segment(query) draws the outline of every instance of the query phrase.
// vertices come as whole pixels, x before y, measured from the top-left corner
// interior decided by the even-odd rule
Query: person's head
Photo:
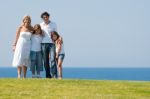
[[[34,27],[34,33],[32,34],[38,34],[42,35],[42,30],[40,25],[38,24],[37,23]]]
[[[56,31],[52,31],[51,34],[52,40],[55,42],[60,36]]]
[[[26,27],[32,26],[31,25],[31,17],[29,16],[25,16],[22,21],[23,22],[22,25]]]
[[[41,17],[45,23],[48,23],[49,22],[50,14],[47,12],[43,12],[41,15]]]

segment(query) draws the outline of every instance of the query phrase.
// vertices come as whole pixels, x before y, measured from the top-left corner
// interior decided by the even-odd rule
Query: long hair
[[[34,25],[33,29],[34,27],[34,31],[33,34],[35,34],[36,30],[39,29],[40,29],[40,35],[43,35],[43,32],[40,25],[39,24],[35,24],[37,25]]]
[[[52,38],[54,34],[55,35],[57,36],[57,40],[56,38],[57,41],[60,36],[58,33],[59,32],[53,31],[51,32],[51,36]]]
[[[31,17],[28,15],[27,15],[23,17],[21,26],[23,26],[25,22],[26,19],[28,19],[31,27]]]
[[[33,32],[33,28],[31,24],[31,17],[28,15],[27,15],[23,17],[21,26],[20,27],[24,26],[26,18],[29,22],[29,28],[32,34]]]

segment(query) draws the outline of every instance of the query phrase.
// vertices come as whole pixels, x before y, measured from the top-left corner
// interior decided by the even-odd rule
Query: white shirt
[[[41,51],[41,46],[42,40],[42,36],[40,35],[33,34],[31,37],[31,51]]]
[[[56,53],[60,54],[65,54],[64,48],[64,44],[62,44],[61,47],[61,49],[59,53],[58,53],[58,49],[56,45]]]
[[[46,24],[43,22],[40,24],[41,28],[44,32],[44,36],[42,42],[43,43],[53,43],[52,39],[51,38],[51,32],[53,31],[57,31],[57,25],[53,22],[51,20],[49,24]]]

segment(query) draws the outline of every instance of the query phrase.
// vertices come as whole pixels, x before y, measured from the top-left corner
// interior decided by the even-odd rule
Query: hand
[[[57,53],[55,57],[56,63],[58,63],[58,55]]]
[[[56,58],[56,62],[58,65],[58,58]]]
[[[58,59],[58,54],[56,54],[56,59]]]

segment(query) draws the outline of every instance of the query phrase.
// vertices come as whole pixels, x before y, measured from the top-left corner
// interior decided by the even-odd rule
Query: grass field
[[[8,79],[4,78],[5,79],[1,78],[0,81],[0,99],[150,99],[150,82],[130,81],[117,81],[97,80],[73,80],[67,79],[63,80],[49,79],[23,79],[18,79],[12,78]]]

